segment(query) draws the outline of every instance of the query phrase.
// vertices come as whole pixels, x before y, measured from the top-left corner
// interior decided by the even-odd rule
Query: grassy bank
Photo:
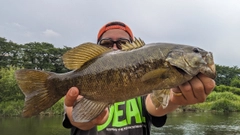
[[[0,116],[4,117],[5,116],[21,116],[24,104],[24,100],[17,100],[19,101],[15,101],[1,102],[0,105]],[[61,100],[60,100],[50,108],[45,111],[41,112],[40,115],[62,115],[64,111],[63,109],[64,99],[63,97]]]
[[[239,112],[240,110],[240,96],[236,95],[238,94],[234,94],[231,92],[217,92],[213,91],[207,98],[207,100],[203,103],[186,106],[181,107],[179,108],[183,111],[206,111],[223,112]]]

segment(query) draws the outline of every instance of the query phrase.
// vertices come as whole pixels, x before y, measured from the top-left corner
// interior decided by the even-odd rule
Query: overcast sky
[[[96,36],[99,29],[105,24],[110,21],[120,21],[124,22],[130,26],[135,36],[143,39],[146,43],[157,42],[164,42],[184,44],[197,46],[206,50],[213,52],[215,63],[220,65],[229,66],[236,66],[240,67],[240,0],[0,0],[0,36],[19,44],[23,44],[31,42],[47,42],[52,44],[56,47],[61,47],[66,46],[73,47],[85,42],[96,42]]]

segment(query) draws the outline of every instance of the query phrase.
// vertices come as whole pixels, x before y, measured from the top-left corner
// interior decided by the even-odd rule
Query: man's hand
[[[215,81],[212,79],[203,75],[204,74],[199,74],[188,82],[185,83],[176,88],[172,88],[171,90],[171,94],[170,101],[171,102],[177,105],[188,105],[192,104],[201,103],[205,101],[207,97],[215,87]]]
[[[72,114],[73,106],[76,100],[82,98],[82,97],[83,96],[79,95],[79,91],[78,88],[74,87],[70,88],[65,97],[64,104],[65,102],[65,108],[68,118],[73,126],[74,126],[80,129],[84,130],[88,130],[96,126],[97,125],[99,125],[105,123],[108,117],[109,112],[107,107],[97,118],[96,118],[89,122],[83,123],[74,122],[72,116]]]
[[[181,105],[188,105],[192,104],[201,103],[205,101],[207,97],[215,87],[215,81],[212,79],[203,75],[204,74],[199,74],[188,82],[185,83],[176,88],[172,88],[171,90],[169,103],[167,107],[164,109],[160,107],[161,108],[156,109],[152,102],[149,94],[146,99],[146,106],[147,110],[151,115],[158,116],[162,116],[169,113],[173,111]]]

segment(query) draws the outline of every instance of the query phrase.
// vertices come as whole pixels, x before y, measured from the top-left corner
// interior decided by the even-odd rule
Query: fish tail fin
[[[151,93],[151,98],[152,102],[156,108],[157,110],[161,105],[163,109],[167,107],[169,102],[170,94],[170,89],[164,89],[162,90],[154,90],[152,94]]]
[[[56,91],[47,88],[46,82],[49,76],[54,73],[36,70],[28,69],[20,69],[22,70],[17,70],[15,73],[15,78],[17,81],[17,83],[21,90],[25,96],[25,100],[24,107],[22,115],[25,117],[31,117],[31,116],[39,114],[40,112],[45,110],[47,109],[57,102],[61,97],[54,93]]]

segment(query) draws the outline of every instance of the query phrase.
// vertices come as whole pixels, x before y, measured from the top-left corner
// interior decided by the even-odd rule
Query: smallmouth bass
[[[69,89],[74,86],[80,90],[83,98],[77,101],[73,109],[73,118],[75,122],[86,122],[90,121],[96,117],[108,106],[116,102],[123,101],[136,97],[152,93],[151,94],[152,101],[156,108],[161,107],[165,108],[168,104],[170,91],[170,88],[178,86],[190,80],[195,76],[200,73],[212,78],[216,78],[216,71],[212,53],[197,47],[185,45],[165,43],[156,43],[146,44],[140,39],[135,39],[134,43],[129,43],[122,45],[122,50],[114,50],[92,43],[84,43],[66,52],[63,56],[64,65],[73,71],[61,74],[31,69],[23,69],[15,71],[15,77],[20,88],[25,96],[25,103],[23,111],[23,117],[30,117],[40,113],[53,105],[66,94]]]

